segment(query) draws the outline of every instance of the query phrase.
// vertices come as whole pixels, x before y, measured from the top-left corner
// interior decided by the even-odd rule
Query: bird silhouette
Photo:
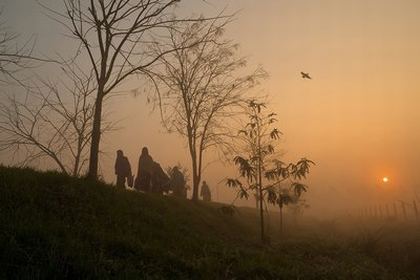
[[[310,73],[307,73],[301,72],[302,78],[305,79],[312,79],[310,75],[308,74]]]

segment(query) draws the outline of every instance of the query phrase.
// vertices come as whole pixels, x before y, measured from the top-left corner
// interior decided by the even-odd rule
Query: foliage
[[[239,178],[228,178],[226,184],[230,187],[238,189],[238,197],[248,199],[250,191],[259,200],[261,231],[261,237],[264,241],[264,222],[263,205],[265,201],[272,204],[277,204],[281,207],[290,203],[296,203],[302,194],[307,191],[307,186],[299,181],[305,179],[310,170],[310,166],[315,163],[310,160],[303,158],[295,163],[285,163],[279,160],[278,156],[275,152],[275,142],[280,139],[281,133],[277,128],[273,127],[277,121],[275,113],[265,113],[266,104],[252,100],[248,104],[248,108],[247,112],[248,120],[243,129],[239,130],[238,137],[239,141],[237,146],[241,154],[236,156],[233,161],[238,168],[239,174]],[[293,191],[293,196],[284,190],[279,186],[287,180],[290,182],[290,187]],[[240,181],[241,177],[245,182]]]

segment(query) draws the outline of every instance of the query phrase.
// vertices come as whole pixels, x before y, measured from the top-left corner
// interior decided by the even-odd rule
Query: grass
[[[53,172],[39,172],[29,169],[0,167],[0,279],[7,279],[415,279],[420,276],[416,268],[412,266],[417,257],[414,252],[410,259],[401,260],[396,266],[388,265],[405,253],[397,242],[391,251],[366,237],[340,239],[340,230],[335,237],[327,236],[313,227],[294,233],[290,231],[284,239],[276,239],[273,234],[271,245],[262,245],[258,240],[258,220],[255,210],[242,208],[233,217],[220,213],[217,203],[195,203],[177,198],[119,190],[109,185],[69,177]],[[397,254],[393,257],[383,257],[390,253]]]

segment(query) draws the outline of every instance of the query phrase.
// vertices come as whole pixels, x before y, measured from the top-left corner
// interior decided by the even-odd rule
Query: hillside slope
[[[397,275],[356,250],[335,243],[315,242],[311,240],[281,242],[277,245],[263,246],[258,242],[257,217],[241,214],[231,217],[218,212],[218,204],[195,203],[175,198],[118,190],[111,186],[99,183],[93,183],[51,172],[42,173],[27,169],[0,167],[0,279],[211,279],[400,279]]]

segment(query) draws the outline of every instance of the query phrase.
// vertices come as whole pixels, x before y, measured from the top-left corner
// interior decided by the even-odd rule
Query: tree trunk
[[[79,175],[78,173],[79,169],[81,153],[82,150],[80,142],[80,134],[79,136],[79,140],[77,149],[77,153],[75,159],[75,161],[73,169],[73,176],[75,177]]]
[[[394,211],[394,218],[397,219],[398,218],[398,214],[397,207],[394,201],[393,205]]]
[[[197,201],[198,201],[198,197],[199,189],[200,185],[201,177],[199,174],[199,172],[196,168],[194,172],[193,170],[193,189],[192,200]]]
[[[261,235],[261,240],[263,241],[265,240],[264,225],[264,217],[263,200],[263,195],[262,188],[260,185],[259,189],[260,199],[259,203],[260,201],[259,209],[260,207],[260,217]]]
[[[284,233],[283,232],[283,221],[282,208],[283,208],[281,204],[279,204],[280,222],[280,234]]]
[[[63,173],[67,175],[69,174],[63,163],[61,162],[55,154],[49,153],[47,151],[47,155],[48,153],[54,160],[60,168],[62,172]]]
[[[263,242],[265,241],[264,224],[264,218],[263,199],[264,199],[263,195],[262,174],[262,165],[261,144],[261,134],[259,125],[257,123],[258,129],[258,137],[257,141],[258,153],[258,187],[260,203],[260,216],[261,236],[261,241]]]
[[[74,168],[73,166],[72,176],[74,177],[78,176],[79,162],[79,158],[76,158],[75,161]]]
[[[198,201],[199,185],[199,178],[197,170],[197,163],[195,158],[194,157],[192,161],[193,175],[193,189],[192,200],[194,201]]]
[[[419,220],[419,217],[417,205],[415,200],[413,200],[413,207],[415,215],[416,220]]]
[[[101,132],[102,105],[103,102],[102,91],[98,89],[98,95],[95,104],[95,111],[94,115],[92,132],[90,152],[89,165],[88,173],[87,177],[91,179],[97,179],[98,173],[99,148]]]
[[[405,222],[407,219],[407,215],[406,208],[404,202],[401,202],[402,211]]]
[[[260,217],[261,237],[261,241],[265,242],[264,241],[265,239],[264,226],[264,218],[263,199],[263,195],[262,176],[261,155],[261,153],[259,156],[258,175],[259,199]]]
[[[194,201],[198,201],[199,184],[198,180],[196,176],[193,176],[193,189],[192,200]]]

